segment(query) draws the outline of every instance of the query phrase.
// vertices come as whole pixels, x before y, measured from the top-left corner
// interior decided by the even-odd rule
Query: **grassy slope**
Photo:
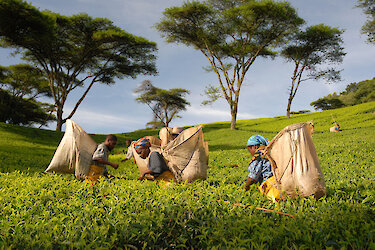
[[[262,247],[273,248],[298,246],[307,248],[338,247],[373,248],[375,241],[375,113],[375,102],[329,111],[292,116],[289,120],[284,117],[238,121],[238,131],[228,129],[230,123],[214,123],[205,125],[205,138],[210,143],[210,167],[207,180],[165,188],[150,182],[139,182],[135,180],[139,172],[131,162],[121,163],[119,170],[109,171],[116,175],[125,177],[129,180],[106,180],[91,188],[68,175],[46,175],[42,173],[50,161],[63,133],[0,124],[0,246],[25,247],[105,247],[135,246],[158,247],[192,246],[197,247]],[[327,185],[328,195],[320,201],[309,199],[288,200],[276,207],[258,193],[255,186],[247,194],[241,190],[250,158],[244,146],[248,137],[256,132],[271,138],[287,125],[313,119],[315,126],[314,140]],[[116,153],[125,149],[123,141],[127,138],[138,138],[145,135],[156,135],[158,131],[139,131],[119,135],[120,143],[111,156],[112,161],[119,162],[124,156]],[[256,210],[254,206],[274,209],[295,215],[297,219]],[[339,133],[328,133],[334,116],[344,130]],[[94,139],[98,142],[102,141],[104,136],[95,134]],[[236,207],[235,202],[252,206],[246,208]]]

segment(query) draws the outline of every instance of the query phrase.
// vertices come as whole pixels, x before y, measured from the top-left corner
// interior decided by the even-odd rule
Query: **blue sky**
[[[152,119],[152,112],[147,106],[135,102],[133,91],[142,80],[151,80],[155,86],[166,89],[173,88],[185,88],[190,90],[191,94],[187,98],[191,105],[185,112],[179,114],[183,117],[172,121],[171,126],[181,126],[223,121],[227,121],[231,119],[228,105],[225,100],[219,101],[210,106],[200,106],[204,98],[201,94],[207,84],[216,84],[217,80],[213,73],[208,73],[202,68],[207,66],[207,60],[201,53],[183,45],[167,44],[153,26],[161,17],[164,9],[173,6],[180,6],[185,1],[179,0],[89,0],[35,0],[31,3],[42,10],[46,9],[66,15],[71,15],[79,13],[87,13],[91,16],[107,18],[126,31],[145,38],[158,44],[158,57],[156,64],[159,72],[157,76],[140,76],[135,79],[130,79],[117,80],[115,85],[111,87],[99,84],[93,87],[72,119],[82,126],[88,133],[122,133],[144,128],[146,123]],[[294,0],[289,1],[296,9],[299,15],[307,21],[307,26],[322,23],[345,30],[343,37],[346,56],[343,63],[339,67],[343,69],[342,74],[343,82],[328,85],[321,81],[306,81],[301,86],[292,105],[292,111],[305,110],[314,110],[309,104],[319,98],[331,93],[343,91],[348,83],[375,78],[375,45],[366,44],[366,35],[360,34],[360,30],[366,19],[360,8],[355,8],[356,1],[350,0]],[[258,58],[248,72],[244,85],[241,90],[238,113],[238,119],[248,119],[262,117],[271,117],[285,115],[291,73],[294,66],[285,62],[281,57],[274,60]],[[18,59],[10,56],[10,50],[0,48],[0,65],[4,66],[19,63]],[[85,89],[81,89],[69,95],[65,108],[64,114],[68,114]],[[49,128],[54,130],[55,124],[51,123]]]

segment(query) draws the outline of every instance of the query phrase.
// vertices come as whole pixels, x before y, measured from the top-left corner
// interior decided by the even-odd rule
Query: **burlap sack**
[[[208,161],[208,143],[204,141],[203,132],[202,130],[203,126],[197,126],[199,127],[194,127],[184,130],[173,140],[169,142],[162,152],[163,156],[167,162],[168,167],[175,176],[177,181],[182,182],[186,181],[191,182],[198,179],[206,179],[207,175]]]
[[[165,148],[169,142],[173,139],[172,136],[172,128],[168,127],[164,127],[160,129],[159,133],[159,137],[161,141],[161,148]]]
[[[161,142],[162,142],[159,138],[152,136],[145,136],[145,138],[146,138],[150,141],[151,145],[157,146],[159,147],[161,146]]]
[[[318,157],[311,136],[308,123],[298,123],[285,128],[276,135],[266,148],[265,152],[271,162],[273,172],[276,179],[278,189],[289,196],[294,197],[299,196],[304,197],[313,195],[318,199],[326,194],[326,188]]]
[[[95,141],[77,124],[69,118],[66,122],[66,130],[64,135],[49,165],[45,171],[47,173],[53,173],[51,172],[72,174],[74,173],[77,179],[84,179],[88,173],[92,160],[92,156],[95,150],[97,145]]]

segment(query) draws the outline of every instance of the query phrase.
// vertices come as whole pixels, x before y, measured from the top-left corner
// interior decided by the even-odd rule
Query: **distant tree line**
[[[356,83],[351,83],[347,86],[345,90],[339,94],[336,93],[330,94],[315,101],[310,104],[312,106],[317,110],[323,110],[334,109],[349,106],[355,105],[363,103],[375,101],[375,77],[371,80],[367,80]]]

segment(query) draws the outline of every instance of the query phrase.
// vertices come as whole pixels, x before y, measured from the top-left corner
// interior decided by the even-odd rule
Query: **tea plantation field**
[[[165,187],[149,181],[137,181],[138,171],[133,162],[121,163],[124,156],[121,152],[126,149],[124,139],[131,138],[136,139],[145,135],[156,135],[159,131],[143,130],[119,135],[119,144],[110,157],[112,161],[120,163],[119,170],[109,169],[111,173],[125,179],[106,179],[92,187],[76,180],[71,175],[43,174],[63,134],[51,131],[0,124],[0,248],[101,248],[110,249],[123,248],[127,249],[150,248],[270,248],[274,249],[285,248],[332,248],[375,249],[375,102],[341,109],[292,116],[289,120],[283,117],[243,120],[238,122],[238,130],[229,130],[229,123],[218,123],[206,124],[204,129],[205,139],[209,141],[210,163],[207,180]],[[258,192],[255,185],[246,193],[241,189],[247,175],[247,167],[251,157],[244,146],[248,137],[257,132],[271,139],[287,125],[313,120],[315,127],[314,141],[327,185],[327,196],[317,201],[311,198],[288,199],[277,206],[271,203]],[[331,125],[333,116],[344,130],[339,133],[328,133]],[[93,135],[98,143],[104,139],[104,135]],[[274,211],[290,214],[295,218],[273,212]],[[255,207],[272,210],[263,211]]]

